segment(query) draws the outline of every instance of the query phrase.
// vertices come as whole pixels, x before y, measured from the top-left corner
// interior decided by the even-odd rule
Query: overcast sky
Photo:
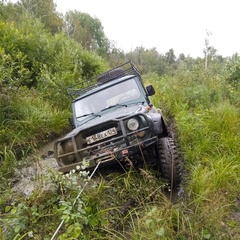
[[[82,12],[88,13],[93,17],[97,17],[101,22],[104,28],[104,32],[109,39],[115,42],[116,46],[122,49],[126,52],[141,46],[148,49],[156,46],[157,51],[164,54],[172,47],[177,56],[181,53],[195,57],[199,56],[203,57],[204,42],[206,37],[206,31],[211,32],[210,43],[223,57],[230,56],[236,52],[240,53],[240,33],[239,29],[240,21],[240,0],[143,0],[53,0],[57,5],[57,10],[64,13],[69,10],[76,10]]]

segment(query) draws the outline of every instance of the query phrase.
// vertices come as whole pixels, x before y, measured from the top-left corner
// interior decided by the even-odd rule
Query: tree
[[[184,61],[186,58],[184,54],[182,53],[181,53],[178,58],[177,60],[180,62],[180,61]]]
[[[138,68],[143,74],[150,72],[154,72],[160,75],[164,74],[166,72],[166,68],[167,66],[165,57],[158,53],[156,49],[157,48],[147,49],[143,48],[145,47],[138,47],[134,50],[126,54],[126,58],[130,60],[135,63],[135,64]]]
[[[125,56],[124,51],[115,47],[115,43],[114,42],[110,42],[110,51],[107,55],[107,58],[106,58],[109,62],[112,68],[116,67],[122,64],[126,61],[125,58]]]
[[[173,49],[171,48],[165,55],[166,62],[168,67],[167,68],[167,72],[171,72],[175,71],[178,67],[178,63],[177,63],[175,54]]]
[[[176,57],[174,53],[174,50],[171,48],[165,55],[167,63],[169,66],[175,63],[176,61]]]
[[[19,5],[22,6],[23,10],[28,12],[35,18],[39,18],[44,25],[48,29],[53,33],[55,33],[61,30],[63,25],[62,18],[61,18],[56,10],[56,4],[52,1],[54,0],[40,0],[42,1],[36,0],[20,0],[20,1]]]
[[[238,88],[239,90],[240,82],[240,57],[237,52],[229,59],[229,61],[227,65],[227,75],[228,73],[227,80],[228,82],[237,89]]]
[[[68,11],[65,16],[64,21],[64,32],[69,36],[73,38],[78,42],[86,49],[90,51],[94,51],[98,53],[102,56],[104,56],[104,54],[108,53],[110,49],[110,43],[104,33],[102,24],[98,18],[92,18],[89,14],[80,12],[75,10],[76,11]]]
[[[209,56],[211,51],[212,46],[211,48],[210,43],[210,37],[212,34],[211,32],[206,30],[206,34],[207,36],[205,38],[205,48],[203,50],[205,61],[205,69],[207,69],[208,65]]]

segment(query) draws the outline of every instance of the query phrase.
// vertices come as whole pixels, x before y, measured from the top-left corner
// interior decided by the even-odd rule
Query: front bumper
[[[102,167],[103,166],[114,164],[120,161],[123,161],[126,157],[130,157],[137,153],[139,153],[148,147],[157,143],[158,140],[156,136],[151,138],[150,138],[132,145],[131,146],[117,147],[115,146],[103,148],[101,149],[101,153],[91,154],[93,155],[88,156],[81,161],[70,164],[63,166],[62,167],[60,162],[60,166],[58,170],[58,171],[63,172],[68,172],[73,169],[75,169],[79,166],[81,170],[91,170],[95,168],[99,161],[100,162]],[[84,165],[84,162],[87,162],[87,166]],[[79,153],[82,150],[78,150]],[[59,159],[56,160],[59,161]]]
[[[122,160],[126,158],[126,156],[141,155],[141,151],[150,146],[157,143],[158,139],[157,138],[162,132],[161,119],[159,114],[146,115],[145,113],[137,113],[118,119],[114,119],[106,121],[94,126],[80,130],[79,132],[76,131],[71,134],[68,134],[66,137],[55,142],[54,150],[56,159],[60,167],[58,171],[66,172],[79,166],[83,169],[85,161],[88,164],[87,169],[94,168],[98,162],[105,165],[114,163]],[[103,139],[99,139],[95,142],[91,141],[96,134],[107,131],[113,129],[117,129],[113,136],[108,136]],[[139,120],[139,128],[135,131],[130,131],[127,126],[127,121],[132,118]]]

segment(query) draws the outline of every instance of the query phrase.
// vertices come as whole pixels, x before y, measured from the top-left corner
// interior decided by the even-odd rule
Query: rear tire
[[[166,179],[169,183],[172,188],[176,187],[181,181],[181,163],[177,148],[173,139],[169,137],[162,137],[164,138],[159,138],[158,148],[159,154],[159,158],[160,170],[162,178]]]

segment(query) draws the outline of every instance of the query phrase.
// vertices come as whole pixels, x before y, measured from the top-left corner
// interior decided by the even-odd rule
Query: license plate
[[[86,138],[87,144],[90,144],[101,140],[117,134],[117,132],[116,128],[112,127],[114,128],[111,128],[109,129],[98,133],[90,136]]]

